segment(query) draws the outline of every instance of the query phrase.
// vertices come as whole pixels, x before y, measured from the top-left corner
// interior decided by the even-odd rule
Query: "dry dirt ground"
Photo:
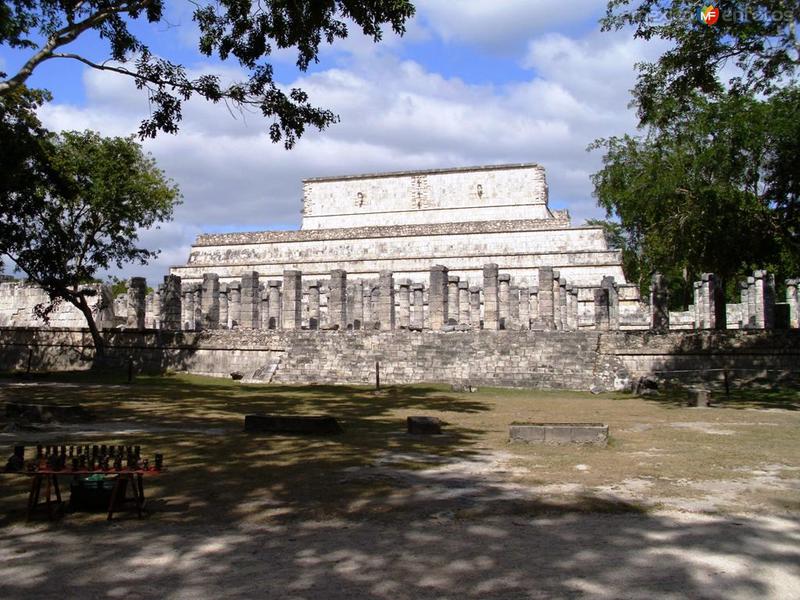
[[[140,521],[127,512],[108,524],[100,514],[70,513],[51,523],[41,516],[25,523],[26,477],[0,476],[0,598],[519,598],[800,598],[800,395],[794,391],[736,393],[708,409],[687,409],[679,397],[637,398],[631,396],[496,390],[457,394],[441,386],[403,386],[375,393],[367,388],[252,386],[185,376],[140,379],[130,386],[73,374],[58,381],[4,379],[0,387],[3,401],[79,402],[97,413],[96,422],[29,431],[0,420],[0,449],[9,454],[13,443],[140,443],[146,453],[164,452],[170,473],[147,480],[148,516]],[[607,447],[549,447],[508,444],[507,426],[512,421],[608,423],[612,439]],[[264,437],[242,433],[242,417],[252,412],[334,414],[346,431],[335,437]],[[405,435],[404,418],[418,413],[445,420],[445,435],[432,437]]]

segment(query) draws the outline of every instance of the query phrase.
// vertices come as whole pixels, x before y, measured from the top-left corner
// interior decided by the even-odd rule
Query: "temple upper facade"
[[[452,274],[479,283],[484,263],[495,263],[522,284],[537,285],[539,267],[551,266],[577,285],[595,286],[605,276],[613,276],[617,282],[624,283],[620,252],[609,249],[601,227],[571,226],[568,211],[550,210],[545,172],[541,165],[527,163],[305,179],[303,183],[303,217],[301,230],[199,235],[184,266],[175,266],[170,271],[188,282],[200,281],[204,272],[217,273],[223,282],[240,278],[243,273],[257,271],[262,279],[280,279],[285,269],[300,269],[304,279],[325,279],[333,268],[346,270],[349,278],[376,278],[380,271],[392,271],[395,277],[426,281],[432,264],[446,265]]]

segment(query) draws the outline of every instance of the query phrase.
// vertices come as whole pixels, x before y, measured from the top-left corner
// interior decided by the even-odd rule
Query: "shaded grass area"
[[[183,523],[268,521],[358,514],[375,518],[406,512],[452,510],[463,516],[491,511],[518,514],[539,514],[553,512],[630,512],[674,498],[700,499],[715,493],[717,509],[796,510],[796,486],[800,473],[800,413],[784,410],[782,404],[798,402],[798,392],[787,390],[763,397],[754,392],[718,409],[690,409],[671,398],[643,399],[628,395],[484,389],[477,393],[455,393],[439,385],[397,386],[374,392],[370,387],[249,385],[226,380],[184,375],[140,377],[125,385],[126,373],[110,373],[101,378],[89,372],[37,376],[18,385],[13,378],[3,377],[2,399],[35,402],[78,403],[95,412],[104,431],[82,434],[65,430],[42,443],[141,444],[145,453],[164,452],[169,473],[147,479],[152,519]],[[508,445],[508,425],[515,421],[566,422],[602,422],[610,425],[611,441],[607,448]],[[265,436],[243,433],[244,415],[254,413],[277,414],[331,414],[341,421],[345,433],[328,437]],[[425,497],[425,490],[441,482],[433,467],[481,460],[488,454],[504,458],[487,472],[463,474],[454,486],[481,486],[485,504],[468,503],[446,495]],[[0,500],[3,524],[23,518],[27,478],[3,476]],[[446,435],[430,437],[405,435],[405,418],[418,413],[444,420]],[[15,442],[33,445],[42,440],[42,433],[20,431],[0,436],[6,456]],[[498,481],[542,491],[530,497],[509,497]],[[763,472],[762,483],[739,491],[713,489],[752,478]],[[73,515],[69,520],[101,520],[97,515]],[[399,477],[383,467],[388,456]]]

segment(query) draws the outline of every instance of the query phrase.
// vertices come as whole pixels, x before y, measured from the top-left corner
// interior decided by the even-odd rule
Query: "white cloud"
[[[163,248],[162,256],[146,273],[151,280],[159,279],[170,265],[185,263],[192,239],[201,231],[298,227],[300,221],[301,179],[306,177],[412,168],[532,161],[542,163],[548,171],[552,206],[570,208],[575,222],[600,214],[592,199],[588,175],[599,167],[599,155],[588,155],[584,148],[595,138],[632,130],[636,120],[626,106],[634,78],[632,63],[642,59],[643,44],[623,34],[591,35],[576,39],[557,34],[540,37],[528,43],[523,64],[532,71],[530,81],[503,85],[477,85],[440,75],[415,62],[398,59],[392,51],[354,52],[345,64],[303,76],[287,84],[304,88],[314,103],[330,108],[341,116],[341,122],[321,134],[309,131],[291,152],[271,143],[266,133],[268,125],[259,115],[231,116],[224,106],[195,100],[185,103],[181,132],[176,136],[161,135],[144,143],[167,174],[179,183],[186,202],[176,211],[175,222],[141,236],[145,243]],[[94,128],[106,134],[127,135],[135,131],[148,110],[146,97],[123,77],[90,71],[83,78],[89,104],[79,107],[53,103],[42,110],[43,119],[52,128]],[[141,267],[126,269],[128,275],[144,272]]]
[[[583,0],[579,3],[560,0],[503,0],[492,2],[481,0],[420,0],[415,3],[418,13],[437,34],[446,41],[458,42],[477,46],[486,50],[502,53],[514,52],[535,35],[557,28],[586,22],[586,16],[598,14],[606,5],[607,0]]]

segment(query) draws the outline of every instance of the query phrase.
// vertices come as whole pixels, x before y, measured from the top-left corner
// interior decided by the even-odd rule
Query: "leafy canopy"
[[[17,74],[0,74],[0,97],[19,89],[42,62],[54,59],[76,60],[94,69],[115,72],[132,78],[138,88],[147,90],[152,108],[150,116],[143,120],[139,132],[142,137],[154,137],[159,131],[175,133],[181,118],[182,103],[195,95],[213,102],[224,101],[237,108],[254,108],[273,121],[268,129],[273,142],[283,141],[289,149],[309,125],[322,130],[338,119],[331,111],[312,106],[305,91],[297,88],[285,91],[274,81],[272,66],[266,60],[275,49],[297,49],[297,67],[304,71],[317,59],[322,42],[330,44],[348,35],[348,20],[377,42],[382,38],[382,26],[388,24],[396,33],[404,33],[404,23],[415,13],[409,0],[226,0],[194,2],[193,20],[199,30],[198,49],[204,56],[235,60],[247,74],[246,80],[226,84],[220,76],[211,74],[191,78],[183,65],[155,55],[136,33],[136,22],[165,23],[163,0],[0,0],[0,44],[30,52],[29,57]],[[66,50],[66,46],[88,32],[94,32],[108,42],[108,56],[99,60]]]
[[[663,39],[673,44],[656,62],[639,64],[639,76],[633,94],[642,124],[652,123],[665,124],[674,116],[691,111],[696,93],[713,96],[724,93],[727,86],[734,95],[763,94],[770,95],[779,89],[796,84],[800,57],[800,39],[798,33],[800,18],[800,4],[794,0],[746,0],[735,2],[700,2],[696,0],[609,0],[605,17],[601,22],[604,30],[632,28],[635,37],[646,40]],[[720,11],[719,19],[713,25],[703,24],[696,11],[705,4],[714,4]],[[720,80],[720,72],[727,68],[727,81]]]
[[[642,287],[650,273],[657,270],[684,281],[681,297],[691,292],[690,284],[701,272],[713,272],[728,280],[753,267],[771,266],[785,275],[800,272],[800,169],[796,160],[800,146],[800,90],[793,88],[776,93],[768,102],[731,94],[713,101],[698,95],[693,98],[694,110],[664,126],[650,129],[645,137],[624,136],[595,141],[594,147],[604,149],[603,168],[593,176],[596,197],[609,216],[618,219],[624,234],[620,234],[622,249],[635,257]]]

